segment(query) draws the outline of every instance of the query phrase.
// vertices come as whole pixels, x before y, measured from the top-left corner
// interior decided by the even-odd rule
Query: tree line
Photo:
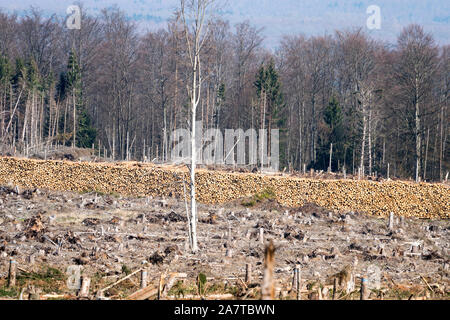
[[[201,96],[197,98],[196,118],[206,128],[233,129],[280,129],[280,167],[291,170],[316,169],[367,175],[386,175],[389,166],[391,176],[421,180],[443,180],[449,168],[449,45],[437,45],[432,36],[417,24],[404,27],[393,44],[375,40],[360,28],[335,31],[332,35],[316,36],[292,35],[283,37],[275,50],[265,49],[263,30],[254,27],[248,20],[235,25],[216,17],[205,23],[207,37],[202,44],[201,71]],[[103,156],[116,160],[131,160],[168,161],[170,157],[170,133],[179,128],[191,128],[192,110],[189,86],[192,81],[190,55],[180,10],[174,13],[166,27],[156,31],[140,32],[138,24],[128,19],[118,7],[111,7],[94,16],[82,11],[81,30],[69,30],[58,16],[45,17],[37,8],[32,8],[21,16],[0,12],[0,139],[2,152],[30,155],[58,145],[93,148]]]

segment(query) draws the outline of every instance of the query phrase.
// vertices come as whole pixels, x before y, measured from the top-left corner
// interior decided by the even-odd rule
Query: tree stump
[[[17,262],[12,259],[10,259],[9,267],[8,282],[8,287],[15,287],[16,283],[16,278]]]

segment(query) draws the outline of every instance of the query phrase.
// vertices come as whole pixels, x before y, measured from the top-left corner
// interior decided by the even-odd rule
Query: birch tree
[[[191,205],[189,233],[190,246],[193,253],[198,252],[197,229],[196,187],[195,182],[195,175],[197,155],[196,136],[196,115],[197,109],[201,96],[201,89],[203,80],[202,76],[201,61],[201,52],[208,35],[207,17],[210,13],[210,10],[214,0],[180,0],[181,10],[181,18],[183,23],[188,57],[190,68],[190,78],[186,85],[190,101],[191,115],[191,155],[190,178],[190,195]]]

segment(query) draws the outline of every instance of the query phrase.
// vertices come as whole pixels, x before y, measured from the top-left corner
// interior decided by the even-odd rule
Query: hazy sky
[[[367,1],[353,0],[253,0],[217,0],[224,3],[222,10],[217,14],[234,24],[248,19],[256,27],[263,27],[266,38],[265,44],[269,47],[275,47],[282,35],[303,33],[307,35],[320,35],[326,33],[332,34],[335,29],[341,29],[351,27],[363,27],[376,38],[394,42],[397,36],[403,27],[411,23],[418,23],[424,26],[426,31],[432,32],[437,42],[441,44],[448,44],[450,36],[450,0],[371,0]],[[97,13],[102,9],[116,4],[120,9],[124,10],[130,19],[138,21],[142,29],[154,29],[165,26],[165,22],[178,4],[180,0],[83,0],[84,9],[93,14]],[[63,18],[66,14],[66,8],[76,0],[22,0],[18,1],[0,0],[0,8],[9,12],[16,12],[20,15],[32,6],[40,8],[46,16],[55,13]],[[381,30],[369,30],[366,25],[369,15],[365,12],[370,5],[378,5],[381,10]]]

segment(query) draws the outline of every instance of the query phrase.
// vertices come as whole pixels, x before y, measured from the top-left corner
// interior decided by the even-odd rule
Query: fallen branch
[[[127,300],[146,300],[152,297],[158,295],[159,290],[158,288],[146,287],[146,288],[139,290],[127,297]]]
[[[232,294],[213,294],[213,295],[206,296],[206,300],[231,300],[235,298],[236,297]],[[183,299],[188,300],[201,300],[205,298],[205,297],[204,297],[197,295],[185,295],[187,296],[183,296]],[[175,296],[168,296],[167,299],[170,300],[180,300],[180,298]]]
[[[25,269],[18,266],[17,265],[17,269],[22,272],[25,273],[31,273]]]
[[[425,283],[430,290],[434,293],[435,293],[431,286],[429,285],[425,278],[421,275],[420,276],[421,278]]]
[[[142,268],[138,270],[137,270],[134,272],[119,280],[107,287],[100,290],[100,292],[106,291],[107,290],[122,282],[127,279],[129,279],[129,278],[143,270]]]

